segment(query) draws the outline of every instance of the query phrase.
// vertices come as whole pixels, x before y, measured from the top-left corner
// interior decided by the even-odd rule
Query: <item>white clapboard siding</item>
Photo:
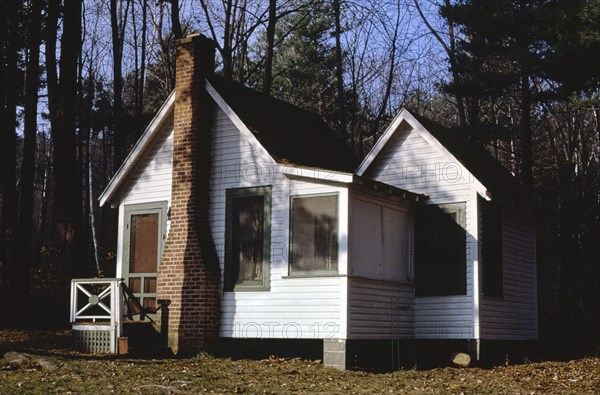
[[[495,298],[482,296],[480,300],[480,318],[481,338],[495,340],[537,340],[538,336],[537,307],[537,286],[536,271],[535,230],[533,222],[523,215],[507,208],[503,213],[503,298]]]
[[[440,204],[450,202],[465,201],[469,199],[472,186],[471,174],[462,174],[459,164],[450,162],[416,132],[409,127],[405,127],[393,135],[387,145],[366,171],[365,175],[376,180],[414,192],[428,195],[432,203]]]
[[[129,176],[123,189],[124,190],[121,201],[124,204],[133,204],[163,201],[168,201],[170,206],[171,194],[171,187],[173,155],[173,140],[172,115],[170,120],[164,122],[162,129],[153,139],[143,156],[139,159],[133,174]]]
[[[414,285],[409,283],[354,277],[350,277],[348,291],[348,306],[349,310],[348,339],[409,339],[414,337]]]
[[[172,113],[150,143],[143,154],[138,160],[133,171],[126,180],[119,195],[118,234],[116,275],[121,278],[123,271],[124,225],[125,205],[166,201],[170,207],[171,198],[173,151]],[[167,233],[169,225],[167,220]]]
[[[411,249],[413,221],[410,203],[398,197],[394,197],[381,192],[359,188],[352,188],[350,200],[349,257],[348,310],[348,336],[352,339],[393,339],[414,337],[414,285],[412,281],[412,253]]]
[[[466,207],[466,230],[472,229],[476,208],[472,204],[473,183],[471,174],[461,174],[459,164],[451,163],[409,126],[405,124],[391,138],[387,145],[366,171],[366,176],[409,191],[429,195],[429,204],[439,204],[465,202]],[[466,339],[474,337],[473,322],[473,249],[477,246],[475,238],[467,231],[467,295],[416,297],[414,306],[415,338],[442,339]]]
[[[210,218],[212,231],[223,273],[225,257],[225,237],[226,191],[230,188],[272,186],[271,229],[271,250],[270,291],[223,292],[221,307],[220,335],[224,337],[253,338],[320,338],[329,337],[344,338],[346,329],[345,304],[346,277],[288,278],[289,210],[290,195],[338,192],[342,195],[347,189],[287,179],[272,158],[268,156],[256,140],[241,132],[222,110],[218,110],[212,142],[212,159],[214,164],[211,176],[211,199]],[[339,216],[347,216],[347,211],[343,209]],[[345,229],[340,229],[340,235],[346,235]]]

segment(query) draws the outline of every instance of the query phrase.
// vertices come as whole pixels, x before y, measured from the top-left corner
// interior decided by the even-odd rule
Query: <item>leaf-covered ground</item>
[[[408,370],[389,373],[371,373],[359,371],[340,372],[324,366],[318,362],[295,359],[237,360],[200,355],[192,358],[154,360],[93,356],[74,352],[69,349],[69,332],[44,332],[0,331],[0,394],[105,394],[109,393],[134,394],[253,393],[280,394],[284,393],[305,394],[322,393],[340,394],[363,393],[417,394],[598,394],[600,390],[600,358],[589,358],[563,362],[544,362],[498,367],[491,369],[471,368],[467,369],[443,368],[422,371]]]

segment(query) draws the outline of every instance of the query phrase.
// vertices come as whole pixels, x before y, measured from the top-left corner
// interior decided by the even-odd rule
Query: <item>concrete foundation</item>
[[[340,339],[323,339],[323,361],[324,365],[335,368],[341,370],[346,370],[348,367],[347,347],[346,340]]]

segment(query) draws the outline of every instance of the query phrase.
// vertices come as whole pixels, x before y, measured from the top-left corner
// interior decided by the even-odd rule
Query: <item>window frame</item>
[[[156,300],[158,292],[158,275],[166,242],[167,234],[167,226],[169,206],[167,201],[152,202],[133,204],[123,204],[123,240],[121,264],[121,277],[125,280],[128,288],[132,277],[140,279],[140,291],[134,293],[143,307],[147,298],[153,298]],[[158,231],[156,272],[140,272],[130,273],[130,270],[131,222],[133,215],[144,215],[147,214],[158,214]],[[146,281],[150,278],[154,278],[156,282],[156,292],[152,293],[146,291]]]
[[[225,241],[224,264],[224,292],[257,291],[270,291],[271,243],[271,226],[272,186],[261,186],[259,187],[236,188],[226,189],[226,196]],[[262,267],[262,279],[254,283],[236,284],[232,278],[233,272],[232,240],[233,234],[233,200],[237,198],[255,197],[260,196],[264,197],[263,206],[263,244]]]
[[[290,195],[289,212],[289,233],[288,256],[288,277],[316,277],[335,276],[339,274],[340,236],[340,203],[339,192],[331,192],[308,194],[304,194]],[[330,196],[335,197],[336,201],[337,220],[336,227],[336,231],[337,259],[335,263],[336,270],[293,270],[293,249],[294,245],[293,240],[293,205],[295,199],[327,197]]]

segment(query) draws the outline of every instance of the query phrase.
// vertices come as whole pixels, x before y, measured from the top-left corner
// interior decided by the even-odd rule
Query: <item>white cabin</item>
[[[537,340],[537,290],[534,222],[518,194],[518,185],[492,158],[476,150],[474,141],[447,136],[448,131],[403,109],[359,166],[337,143],[341,144],[316,116],[215,75],[202,81],[213,105],[211,152],[209,222],[221,272],[219,336],[223,338],[294,339],[324,339],[324,362],[345,368],[352,341],[391,340],[464,340],[476,354],[482,341]],[[162,251],[170,233],[173,174],[173,144],[175,97],[172,93],[100,198],[100,204],[119,208],[119,220],[116,277],[123,279],[144,307],[156,308],[157,282]]]

